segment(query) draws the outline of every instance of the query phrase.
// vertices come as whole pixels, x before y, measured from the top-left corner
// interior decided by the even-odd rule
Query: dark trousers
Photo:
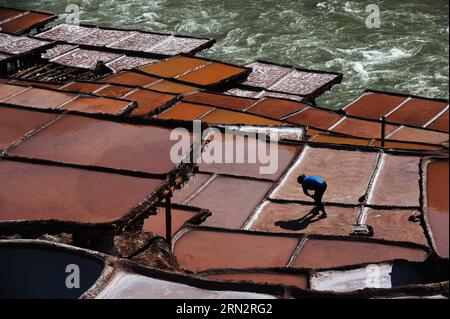
[[[327,188],[327,184],[324,182],[321,186],[321,187],[316,189],[315,191],[314,198],[313,196],[316,205],[320,207],[322,207],[323,206],[322,201],[323,196]]]

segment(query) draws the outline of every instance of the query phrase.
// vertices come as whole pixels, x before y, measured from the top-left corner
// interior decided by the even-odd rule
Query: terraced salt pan
[[[203,190],[185,204],[208,209],[212,212],[212,216],[208,218],[203,225],[223,228],[240,229],[244,224],[256,207],[263,199],[266,194],[272,186],[272,182],[224,176],[219,175],[209,182]]]
[[[425,208],[426,212],[426,218],[429,224],[434,245],[436,250],[439,255],[447,259],[449,255],[449,195],[449,162],[445,160],[436,160],[429,163],[426,168],[426,204]]]
[[[57,115],[41,112],[32,112],[25,110],[0,107],[0,149],[8,145],[17,139],[23,137],[28,132],[56,119]]]
[[[292,264],[292,267],[320,269],[367,263],[374,263],[398,259],[402,259],[412,261],[422,262],[426,260],[428,256],[427,251],[417,248],[412,248],[408,247],[369,242],[361,242],[345,240],[320,240],[308,239],[304,244]]]
[[[165,208],[158,207],[157,211],[157,215],[153,215],[146,219],[144,223],[143,230],[145,231],[149,231],[160,236],[165,237],[166,235],[165,212]],[[189,210],[171,208],[172,224],[172,236],[176,234],[182,227],[183,225],[198,214],[198,212]]]
[[[53,220],[86,223],[108,223],[118,220],[128,213],[131,209],[142,201],[154,191],[159,188],[163,181],[158,179],[140,178],[72,168],[42,165],[10,161],[0,160],[0,179],[2,183],[0,190],[0,221],[30,220]]]
[[[270,295],[254,293],[231,291],[219,291],[202,289],[176,282],[167,281],[130,273],[121,272],[116,275],[100,293],[96,297],[96,299],[275,299]]]
[[[205,148],[203,152],[203,160],[199,165],[200,171],[222,174],[228,174],[236,176],[252,177],[277,181],[291,163],[300,152],[300,147],[282,144],[267,143],[265,139],[262,141],[250,136],[236,136],[229,134],[222,134],[220,135],[214,135],[214,139]],[[220,157],[221,161],[217,163],[213,160],[215,155]],[[264,158],[258,154],[265,154]],[[251,155],[255,155],[253,159]]]
[[[375,180],[375,184],[369,194],[368,203],[373,205],[396,206],[419,206],[420,191],[419,186],[419,169],[420,157],[399,156],[383,154],[381,160]]]
[[[373,227],[374,234],[373,235],[374,238],[382,239],[392,241],[410,242],[428,246],[423,227],[420,223],[420,221],[410,220],[410,217],[414,215],[418,215],[419,211],[410,209],[402,210],[395,209],[393,210],[383,210],[367,209],[363,223],[367,224]]]
[[[206,277],[214,280],[227,281],[247,281],[264,284],[278,284],[294,286],[304,289],[307,289],[308,281],[307,276],[300,274],[291,274],[271,272],[270,271],[264,272],[258,272],[247,271],[243,272],[233,272],[225,273],[209,274],[204,277]]]
[[[256,103],[246,111],[251,113],[273,118],[280,119],[292,113],[305,109],[307,105],[300,103],[283,99],[269,98],[264,98]]]
[[[10,153],[14,155],[44,159],[67,163],[99,166],[160,174],[165,174],[174,168],[177,163],[173,163],[170,157],[170,150],[177,141],[170,141],[171,129],[146,125],[134,125],[73,115],[69,115],[50,126],[20,145]]]
[[[343,109],[350,115],[368,118],[373,119],[380,119],[406,100],[406,97],[401,96],[397,96],[385,94],[379,94],[372,92],[366,92]]]
[[[301,174],[318,176],[324,178],[328,186],[327,190],[323,198],[323,202],[354,204],[358,204],[361,197],[366,193],[370,178],[377,162],[378,153],[316,148],[306,147],[298,161],[292,167],[271,196],[272,198],[289,200],[306,201],[311,201],[311,198],[304,195],[300,185],[297,182],[297,177]]]
[[[359,210],[353,208],[348,208],[327,206],[326,209],[328,216],[327,218],[319,218],[319,214],[315,213],[315,207],[293,204],[282,204],[266,202],[258,213],[254,220],[249,227],[250,230],[280,233],[306,233],[311,234],[313,233],[325,235],[337,235],[346,236],[352,232],[352,226],[356,221]]]
[[[248,108],[258,101],[255,99],[244,98],[236,97],[231,95],[219,94],[207,92],[198,92],[184,97],[183,100],[187,102],[201,103],[221,107],[232,109],[243,110]]]
[[[209,269],[230,268],[236,269],[262,267],[260,268],[275,267],[285,267],[288,263],[291,256],[298,244],[298,239],[285,237],[280,237],[247,233],[222,232],[201,230],[190,230],[181,236],[176,242],[173,250],[181,267],[187,269],[194,271],[200,271]]]

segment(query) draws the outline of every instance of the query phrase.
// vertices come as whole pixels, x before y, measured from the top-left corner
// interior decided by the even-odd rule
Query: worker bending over
[[[297,177],[297,181],[302,187],[304,194],[309,197],[313,198],[315,203],[317,207],[322,213],[323,218],[327,217],[324,206],[322,200],[324,194],[327,188],[327,185],[324,179],[319,177],[313,176],[306,176],[303,174]],[[314,194],[310,194],[310,191],[314,191]]]

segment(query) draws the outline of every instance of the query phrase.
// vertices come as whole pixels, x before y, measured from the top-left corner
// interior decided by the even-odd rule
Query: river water
[[[337,71],[344,73],[344,81],[318,100],[320,105],[338,109],[359,95],[364,88],[369,88],[407,93],[432,97],[448,98],[448,75],[449,35],[448,18],[449,2],[445,0],[420,1],[416,0],[323,1],[311,0],[151,0],[0,0],[0,5],[55,12],[60,15],[59,21],[64,22],[67,5],[74,4],[79,5],[81,22],[113,27],[133,28],[182,34],[215,37],[219,43],[201,55],[234,63],[247,63],[257,58],[311,68]],[[368,28],[365,22],[370,13],[366,12],[367,4],[377,4],[380,11],[380,28]]]

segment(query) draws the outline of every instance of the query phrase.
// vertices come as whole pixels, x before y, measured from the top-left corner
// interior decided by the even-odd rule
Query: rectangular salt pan
[[[51,61],[57,63],[72,67],[76,67],[88,69],[94,69],[99,61],[102,61],[103,63],[107,63],[117,59],[121,57],[122,55],[114,53],[91,50],[77,49],[72,51],[55,58]]]
[[[171,160],[170,155],[171,148],[177,142],[169,140],[171,129],[146,125],[133,125],[72,115],[68,115],[31,138],[12,151],[10,154],[76,164],[97,166],[158,174],[167,174],[177,165]]]
[[[231,291],[218,291],[202,289],[176,282],[167,281],[130,273],[118,273],[112,280],[96,297],[98,299],[273,299],[274,297],[269,295],[263,294],[245,292]]]
[[[65,53],[75,49],[78,47],[74,45],[65,45],[61,44],[51,48],[42,54],[42,58],[49,59],[53,59]]]
[[[7,41],[1,44],[0,45],[0,51],[3,51],[7,53],[14,54],[21,54],[46,45],[50,43],[49,42],[27,37],[24,37],[20,38],[11,38],[12,42],[7,42]]]
[[[95,31],[91,28],[80,26],[68,24],[61,24],[47,31],[45,31],[37,35],[39,37],[54,40],[64,41],[69,42],[73,42],[80,38],[85,36]]]
[[[309,70],[302,70],[289,66],[284,66],[258,61],[246,66],[253,68],[252,72],[244,83],[246,85],[262,88],[287,94],[293,94],[305,96],[314,94],[329,85],[338,80],[339,75],[330,73],[320,72]]]
[[[315,93],[315,91],[321,88],[336,79],[338,75],[330,74],[310,73],[312,72],[294,70],[282,80],[276,84],[270,87],[271,90],[302,95],[309,95]]]
[[[92,29],[92,32],[76,40],[77,43],[81,44],[97,46],[105,46],[112,43],[117,42],[131,35],[135,34],[135,32],[129,31],[114,30],[104,29]]]
[[[304,195],[297,181],[297,177],[301,174],[318,176],[324,178],[328,186],[327,190],[323,198],[324,202],[354,204],[358,204],[361,197],[366,193],[369,182],[377,161],[377,153],[340,150],[335,150],[324,148],[316,148],[308,147],[303,150],[303,153],[298,161],[294,165],[275,191],[272,197],[278,199],[305,201],[311,202],[312,199]]]
[[[267,88],[274,84],[281,78],[286,75],[290,72],[291,68],[288,68],[280,66],[258,62],[254,62],[246,66],[253,69],[252,73],[250,74],[248,78],[244,83],[245,84],[252,86]]]
[[[209,40],[205,39],[188,38],[176,37],[172,37],[159,45],[153,48],[150,52],[158,54],[167,55],[175,55],[183,53],[192,53],[196,51],[201,47],[209,42]]]
[[[0,187],[0,220],[4,221],[23,220],[55,220],[69,222],[94,223],[108,223],[119,220],[154,191],[160,187],[163,181],[158,179],[142,178],[63,167],[42,165],[2,160],[0,164],[0,179],[4,187]]]
[[[398,156],[383,154],[381,160],[374,182],[372,189],[369,193],[368,203],[373,205],[396,206],[420,206],[419,201],[420,196],[419,183],[419,165],[420,157]]]
[[[136,33],[116,43],[108,45],[108,47],[127,50],[139,51],[150,52],[152,48],[156,46],[165,40],[170,36],[168,35],[157,34],[145,33]]]
[[[124,56],[107,64],[107,66],[113,70],[115,72],[117,72],[126,69],[131,69],[140,67],[146,65],[151,64],[159,60],[154,59],[144,58],[138,57]]]

